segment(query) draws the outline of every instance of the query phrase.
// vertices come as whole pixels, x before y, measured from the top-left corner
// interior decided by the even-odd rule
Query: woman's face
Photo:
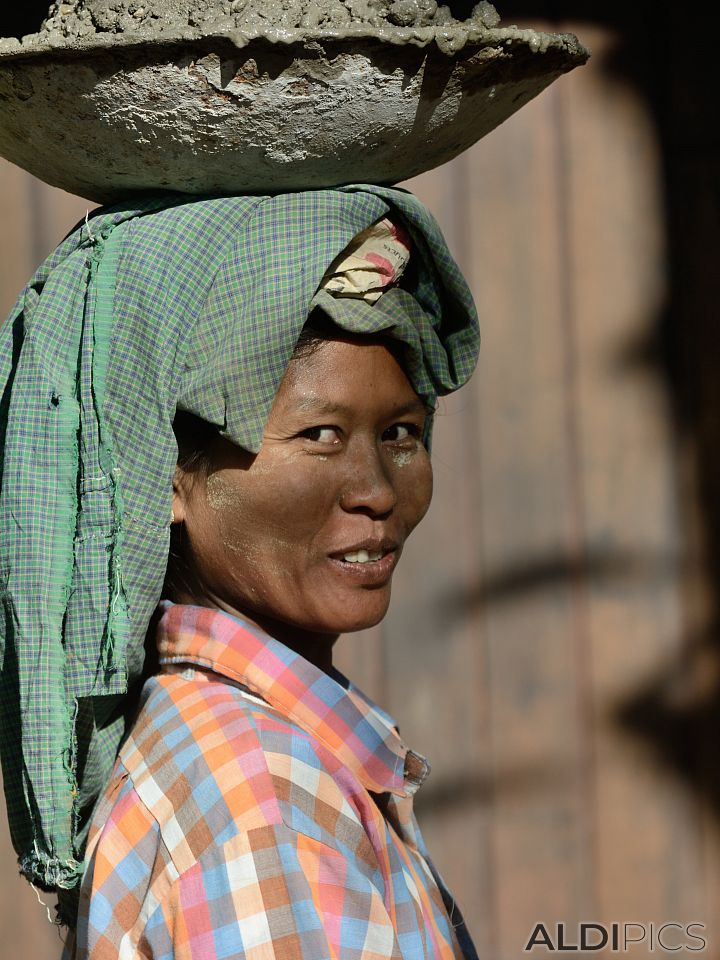
[[[256,456],[219,437],[212,442],[210,471],[193,475],[178,468],[174,506],[175,518],[183,523],[183,544],[195,586],[182,600],[215,607],[250,618],[278,636],[286,633],[335,635],[368,627],[382,620],[389,603],[391,577],[407,538],[429,507],[432,489],[431,462],[422,441],[427,411],[391,351],[380,343],[351,340],[324,340],[313,353],[291,360],[271,410],[260,451]]]

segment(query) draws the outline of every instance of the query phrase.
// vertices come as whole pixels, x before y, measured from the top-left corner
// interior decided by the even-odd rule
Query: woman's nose
[[[359,512],[378,517],[391,513],[397,502],[396,492],[380,452],[374,444],[372,449],[365,448],[347,459],[347,473],[341,493],[340,504],[343,509],[349,512]]]

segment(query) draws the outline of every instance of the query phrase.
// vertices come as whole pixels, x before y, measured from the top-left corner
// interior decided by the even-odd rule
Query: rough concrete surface
[[[124,45],[150,39],[196,39],[201,36],[231,33],[251,39],[263,36],[296,40],[309,31],[331,32],[337,37],[366,32],[404,43],[408,28],[442,27],[459,37],[465,32],[499,26],[500,18],[492,4],[484,0],[469,8],[466,0],[452,0],[447,4],[438,5],[437,0],[61,0],[50,5],[47,16],[39,23],[36,31],[22,38],[0,38],[0,53],[31,52],[49,47],[67,49],[84,43],[112,38]]]
[[[232,4],[199,0],[115,0],[81,0],[52,7],[46,26],[57,16],[92,19],[92,32],[50,42],[47,30],[0,50],[0,154],[49,183],[98,202],[108,202],[142,190],[176,189],[197,194],[321,187],[356,181],[395,183],[446,162],[476,142],[562,74],[586,60],[588,53],[574,36],[486,25],[497,18],[489,4],[479,4],[471,27],[422,26],[379,28],[360,20],[342,27],[267,28],[263,34],[224,28],[218,13]],[[123,32],[126,17],[137,18],[147,10],[172,19],[172,37],[145,39]],[[429,0],[349,0],[362,17],[372,10],[407,2],[427,15]],[[337,0],[296,0],[298,8],[332,11]],[[279,0],[246,0],[271,14]],[[212,12],[212,24],[199,22]]]
[[[219,4],[212,0],[79,0],[68,0],[52,5],[40,31],[50,34],[57,33],[70,38],[84,36],[94,32],[136,32],[140,30],[153,31],[212,25],[216,29],[233,29],[253,23],[290,28],[314,28],[324,25],[340,28],[355,23],[367,23],[379,28],[387,24],[406,27],[438,25],[470,19],[488,27],[498,26],[499,17],[493,6],[484,0],[473,7],[469,18],[455,17],[449,5],[440,5],[434,0],[226,0]]]

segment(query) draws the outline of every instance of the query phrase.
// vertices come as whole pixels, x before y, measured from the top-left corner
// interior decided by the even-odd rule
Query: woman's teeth
[[[382,556],[381,552],[362,550],[359,551],[345,554],[343,558],[345,562],[356,563],[366,563],[380,560]]]

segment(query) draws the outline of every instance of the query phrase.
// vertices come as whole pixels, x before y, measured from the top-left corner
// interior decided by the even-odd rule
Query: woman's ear
[[[173,481],[172,510],[172,524],[181,524],[185,522],[187,514],[188,477],[187,473],[182,467],[178,465],[175,470]]]

